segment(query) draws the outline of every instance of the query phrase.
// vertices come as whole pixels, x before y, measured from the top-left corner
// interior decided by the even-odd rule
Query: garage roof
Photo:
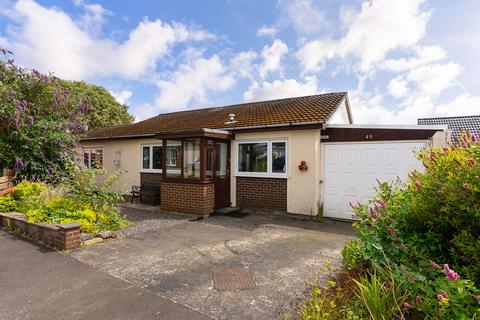
[[[96,139],[122,138],[167,133],[171,133],[204,128],[230,130],[234,129],[276,125],[276,126],[297,124],[313,122],[325,122],[329,120],[343,101],[346,101],[348,110],[348,103],[347,92],[336,92],[300,97],[254,102],[220,107],[199,109],[162,114],[149,119],[132,124],[112,126],[87,132],[85,140]],[[235,121],[229,121],[229,114],[235,114]]]

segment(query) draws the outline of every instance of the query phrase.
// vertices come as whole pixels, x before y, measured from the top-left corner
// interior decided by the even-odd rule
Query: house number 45
[[[373,134],[366,134],[365,139],[368,140],[372,140],[373,138]]]

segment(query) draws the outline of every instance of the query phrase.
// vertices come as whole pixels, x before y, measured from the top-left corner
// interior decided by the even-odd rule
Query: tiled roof
[[[461,131],[468,131],[475,135],[475,136],[480,137],[480,115],[476,116],[468,116],[452,117],[430,118],[426,118],[418,119],[418,125],[447,125],[448,129],[452,131],[451,136],[451,141],[459,140],[461,136]]]
[[[347,92],[338,92],[291,98],[248,103],[212,108],[199,109],[162,114],[140,122],[132,124],[115,126],[89,131],[86,135],[86,139],[100,138],[123,137],[148,134],[167,133],[205,128],[214,129],[227,129],[257,126],[291,124],[317,121],[322,122],[328,120],[347,96]],[[229,114],[235,114],[235,123],[227,123],[229,119]]]

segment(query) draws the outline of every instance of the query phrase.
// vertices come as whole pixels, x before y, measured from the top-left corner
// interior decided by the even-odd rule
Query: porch
[[[141,150],[142,169],[140,173],[140,179],[141,185],[145,182],[156,183],[160,185],[160,206],[162,210],[203,215],[210,213],[217,209],[230,206],[230,142],[232,135],[227,131],[207,129],[200,129],[170,133],[157,134],[155,138],[158,142],[142,145]]]

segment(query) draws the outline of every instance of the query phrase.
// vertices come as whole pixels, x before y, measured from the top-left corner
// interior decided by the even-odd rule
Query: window
[[[183,177],[187,179],[200,179],[200,139],[192,139],[184,140],[184,151],[183,158],[184,166],[183,171],[184,175]]]
[[[242,142],[238,143],[238,158],[237,175],[242,176],[286,177],[287,171],[287,141],[253,141],[251,142]]]
[[[84,148],[84,165],[89,168],[99,168],[103,167],[103,149],[99,148]]]
[[[178,140],[167,140],[166,161],[166,167],[167,171],[166,173],[167,177],[181,178],[181,167],[182,163],[181,159],[182,155],[182,141]]]
[[[161,172],[162,166],[162,148],[161,144],[157,144],[153,145],[142,145],[142,171],[154,171]]]

